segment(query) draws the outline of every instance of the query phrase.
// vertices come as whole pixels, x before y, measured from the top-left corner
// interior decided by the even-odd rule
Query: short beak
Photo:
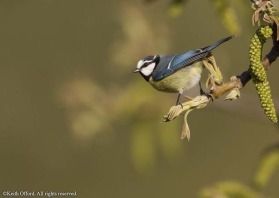
[[[133,72],[136,73],[140,71],[137,67]]]

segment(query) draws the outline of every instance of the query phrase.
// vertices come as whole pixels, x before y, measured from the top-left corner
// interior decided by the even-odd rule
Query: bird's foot
[[[200,95],[203,95],[210,99],[212,102],[213,100],[213,98],[210,92],[205,92],[202,88],[201,84],[199,81],[200,91]]]

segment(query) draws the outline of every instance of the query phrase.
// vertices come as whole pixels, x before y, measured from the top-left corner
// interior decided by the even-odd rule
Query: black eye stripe
[[[147,60],[143,61],[143,63],[142,67],[145,67],[153,63],[154,61],[153,60],[145,61]]]
[[[144,58],[140,61],[142,61],[142,63],[141,67],[146,67],[151,64],[153,63],[157,64],[159,61],[159,56],[158,55],[154,55],[152,56],[148,56]]]

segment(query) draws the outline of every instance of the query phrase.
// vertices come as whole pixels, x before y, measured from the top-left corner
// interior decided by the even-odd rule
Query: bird
[[[201,87],[200,82],[203,66],[203,60],[210,56],[213,49],[217,47],[221,44],[233,38],[233,35],[219,40],[211,45],[195,50],[191,50],[181,53],[169,55],[150,55],[143,58],[139,60],[135,69],[133,73],[138,73],[148,82],[156,89],[160,91],[172,93],[178,93],[176,104],[176,106],[179,102],[180,96],[187,90],[195,86],[199,83],[200,87],[201,94],[205,94],[204,93]]]

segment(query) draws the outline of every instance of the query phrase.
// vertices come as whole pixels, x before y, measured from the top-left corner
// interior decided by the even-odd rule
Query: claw
[[[213,99],[210,93],[205,92],[202,88],[200,81],[199,80],[200,91],[200,95],[204,95],[205,96],[211,100],[213,101]]]

